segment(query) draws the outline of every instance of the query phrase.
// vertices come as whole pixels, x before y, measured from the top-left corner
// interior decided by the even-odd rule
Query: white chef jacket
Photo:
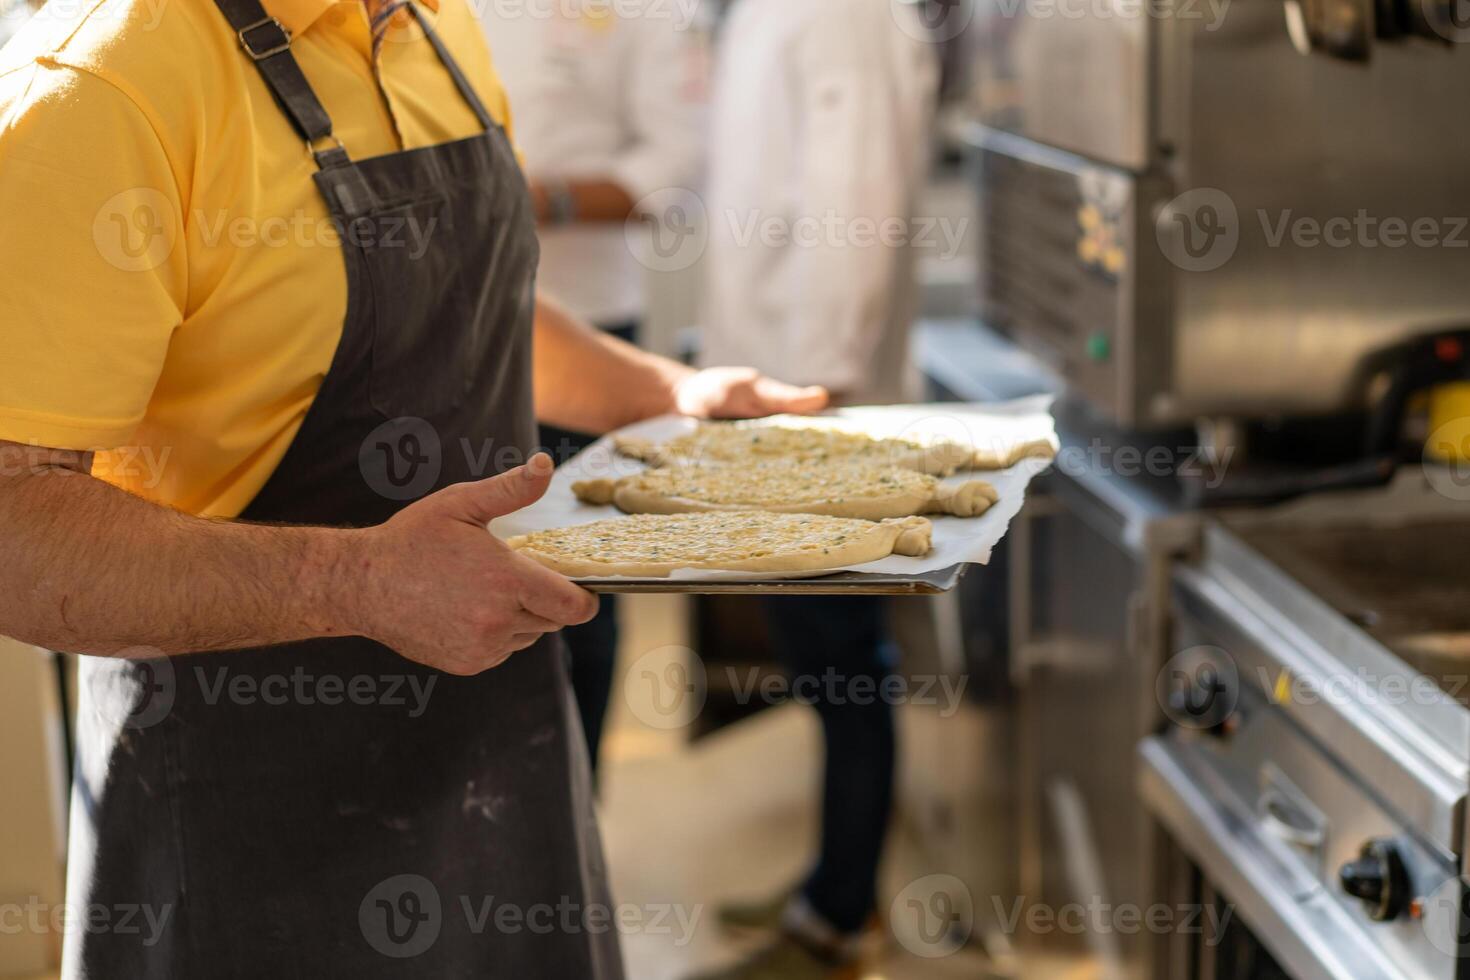
[[[706,203],[709,227],[702,314],[702,359],[709,364],[747,364],[794,383],[823,385],[862,401],[901,401],[913,396],[916,383],[907,355],[908,329],[915,307],[912,236],[921,232],[912,215],[928,166],[931,125],[938,78],[937,56],[911,6],[878,0],[737,0],[719,36],[711,108],[711,146]],[[880,244],[870,232],[880,221],[904,245]]]
[[[540,178],[609,178],[621,184],[635,201],[670,187],[696,187],[702,166],[707,85],[707,35],[695,0],[509,0],[472,0],[511,104],[515,141],[527,173]],[[540,228],[541,253],[538,285],[592,323],[611,325],[638,319],[644,312],[647,269],[638,262],[621,222]]]
[[[10,38],[19,32],[34,11],[22,0],[0,0],[0,47],[4,46]]]

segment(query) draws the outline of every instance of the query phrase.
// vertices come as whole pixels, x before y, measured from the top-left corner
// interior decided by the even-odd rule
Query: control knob
[[[1400,914],[1408,904],[1409,886],[1407,874],[1397,848],[1393,842],[1385,839],[1373,839],[1364,844],[1357,858],[1343,865],[1339,873],[1340,884],[1345,892],[1363,901],[1371,918],[1377,921],[1390,921]]]

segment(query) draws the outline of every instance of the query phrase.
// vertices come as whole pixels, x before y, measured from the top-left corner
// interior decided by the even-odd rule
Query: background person
[[[908,333],[916,299],[911,248],[875,242],[874,231],[898,220],[906,229],[927,171],[929,134],[938,80],[937,62],[912,6],[881,0],[736,0],[721,29],[712,102],[711,164],[706,203],[710,222],[701,340],[706,364],[732,357],[779,369],[805,383],[824,385],[845,403],[897,402],[913,397],[916,379],[908,355]],[[825,684],[815,702],[825,741],[820,853],[810,874],[789,896],[721,911],[727,925],[780,929],[772,943],[730,970],[713,975],[728,980],[820,977],[849,967],[858,957],[860,935],[875,910],[877,870],[892,810],[895,750],[894,705],[841,693],[855,683],[877,691],[896,662],[881,598],[786,597],[764,601],[775,651],[793,677],[823,677],[830,669],[842,679],[833,698]]]
[[[689,4],[657,0],[624,0],[618,3],[504,3],[482,0],[481,23],[514,110],[518,150],[527,173],[542,247],[537,281],[578,315],[610,334],[634,343],[647,308],[646,272],[629,245],[625,226],[642,198],[662,189],[694,186],[702,159],[707,57],[703,33]],[[618,636],[615,598],[607,595],[593,620],[565,631],[572,681],[595,772],[604,717],[612,686]],[[560,462],[587,447],[596,435],[543,425],[540,440]]]

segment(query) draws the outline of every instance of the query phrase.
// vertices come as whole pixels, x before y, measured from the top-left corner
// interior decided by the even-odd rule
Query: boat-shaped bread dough
[[[781,514],[763,511],[721,512],[667,515],[631,515],[574,526],[539,531],[509,539],[506,543],[519,553],[571,578],[599,578],[612,576],[665,577],[680,569],[745,571],[755,573],[781,573],[796,577],[819,575],[899,554],[922,557],[932,548],[932,524],[922,516],[875,522],[818,515]]]
[[[709,511],[760,510],[877,520],[933,513],[970,517],[983,513],[999,498],[993,486],[978,480],[949,486],[933,476],[901,467],[847,462],[807,463],[770,462],[747,466],[675,466],[653,469],[619,479],[596,479],[574,482],[572,490],[582,502],[599,505],[613,504],[628,514],[665,514]]]
[[[1049,440],[1033,440],[1006,446],[978,447],[942,439],[924,442],[911,439],[881,437],[828,425],[819,425],[790,416],[752,421],[700,423],[696,429],[663,444],[630,437],[615,438],[616,449],[624,455],[657,465],[747,463],[773,459],[794,462],[847,461],[898,466],[937,476],[947,476],[962,470],[1003,470],[1028,457],[1052,458],[1056,451]]]

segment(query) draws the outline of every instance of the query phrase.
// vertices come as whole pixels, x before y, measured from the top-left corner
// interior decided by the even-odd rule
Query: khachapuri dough
[[[666,514],[710,511],[759,510],[864,519],[873,521],[931,513],[971,517],[980,515],[999,499],[994,487],[979,480],[952,487],[927,474],[897,466],[850,462],[791,463],[782,461],[740,466],[674,466],[650,470],[620,479],[597,479],[574,482],[572,490],[582,502],[597,505],[613,504],[628,514]]]
[[[892,555],[923,556],[932,548],[932,522],[915,516],[877,522],[819,515],[774,513],[767,511],[715,512],[625,516],[578,525],[538,531],[508,539],[507,545],[521,554],[571,578],[636,577],[665,577],[679,569],[723,570],[810,576],[882,559]]]
[[[1033,440],[998,448],[979,448],[947,440],[920,441],[913,439],[876,437],[859,431],[828,425],[817,425],[797,417],[777,417],[769,419],[732,422],[703,422],[694,430],[663,444],[624,436],[614,440],[619,453],[658,466],[684,465],[741,464],[775,460],[807,463],[846,461],[902,467],[937,476],[947,476],[962,470],[1002,470],[1027,457],[1052,458],[1055,449],[1048,440]]]

